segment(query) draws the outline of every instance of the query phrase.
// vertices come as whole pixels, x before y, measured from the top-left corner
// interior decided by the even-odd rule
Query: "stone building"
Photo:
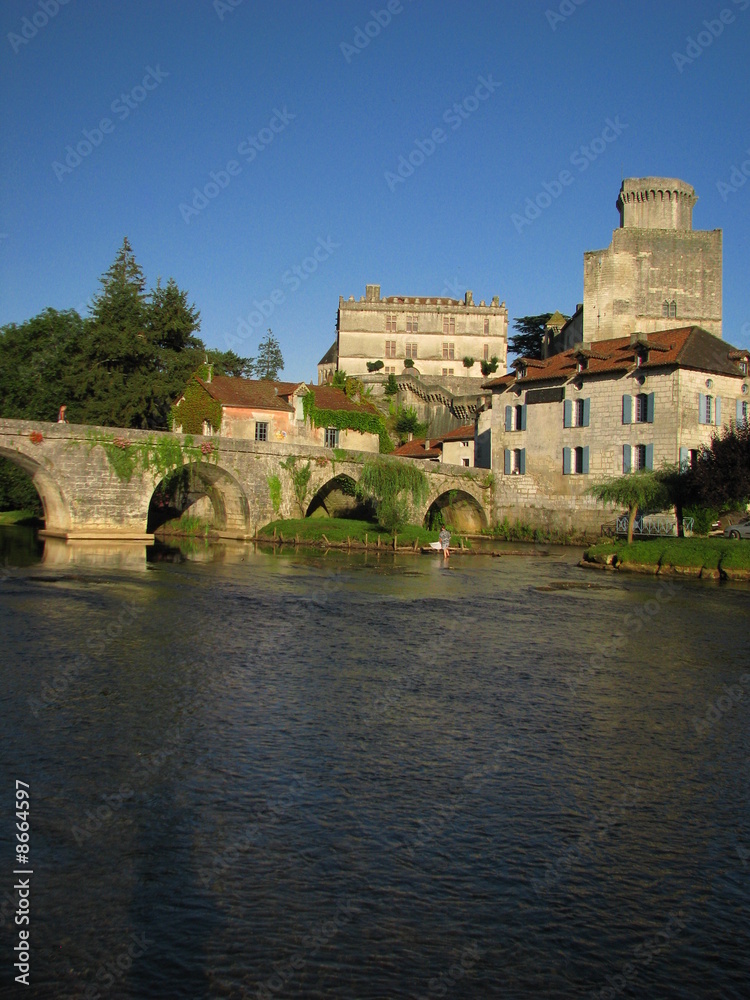
[[[173,406],[173,429],[177,432],[204,434],[266,442],[282,442],[372,452],[379,452],[379,436],[375,425],[380,423],[381,414],[371,403],[350,400],[343,391],[332,387],[224,376],[212,376],[194,375],[185,391]],[[319,415],[328,415],[330,426],[316,424],[305,410],[305,397],[312,393],[313,407]]]
[[[469,468],[474,467],[475,437],[475,424],[469,424],[454,429],[437,438],[431,437],[410,440],[393,451],[394,456],[423,459]]]
[[[339,299],[336,367],[356,377],[368,372],[367,363],[383,362],[382,374],[399,374],[409,370],[431,381],[452,377],[481,378],[480,361],[498,358],[498,370],[506,370],[508,310],[496,295],[489,304],[474,302],[472,292],[467,291],[463,301],[445,297],[411,297],[395,296],[380,298],[380,285],[367,285],[365,296],[356,301],[354,297]],[[329,351],[319,365],[319,380],[331,370]],[[464,367],[464,358],[474,359],[470,367]]]
[[[672,463],[694,461],[698,451],[721,426],[747,421],[750,404],[750,351],[736,349],[707,331],[694,326],[639,334],[580,345],[544,360],[518,359],[513,364],[514,372],[484,383],[492,391],[491,428],[492,467],[495,475],[495,517],[526,522],[535,526],[597,530],[610,515],[585,493],[592,482],[611,476]],[[487,412],[480,414],[486,424]]]
[[[583,344],[620,338],[635,330],[651,333],[670,325],[699,326],[718,337],[722,337],[722,230],[693,231],[692,213],[697,197],[693,188],[681,180],[658,177],[624,179],[616,203],[620,216],[620,228],[614,231],[612,242],[605,250],[584,252]]]

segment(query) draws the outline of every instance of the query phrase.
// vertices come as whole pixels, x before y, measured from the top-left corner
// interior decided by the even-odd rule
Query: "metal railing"
[[[660,536],[665,537],[677,537],[677,520],[667,517],[646,515],[648,516],[637,516],[634,522],[633,534],[648,537]],[[612,533],[616,535],[628,535],[628,515],[622,515],[617,517]],[[694,519],[686,516],[683,520],[683,535],[692,535],[694,526]],[[602,531],[606,534],[605,528],[610,526],[604,525]]]

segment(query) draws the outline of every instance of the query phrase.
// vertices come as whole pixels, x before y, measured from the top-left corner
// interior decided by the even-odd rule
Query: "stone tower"
[[[717,336],[722,337],[722,230],[693,231],[692,213],[697,197],[692,186],[678,179],[658,177],[624,179],[616,203],[620,216],[620,228],[614,231],[611,244],[605,250],[586,252],[584,256],[584,289],[583,342],[614,339],[639,331],[648,333],[671,327],[700,326]]]

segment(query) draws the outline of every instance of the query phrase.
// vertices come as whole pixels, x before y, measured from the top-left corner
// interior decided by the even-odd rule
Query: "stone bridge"
[[[160,483],[178,468],[191,467],[193,489],[210,500],[216,530],[229,537],[252,538],[257,528],[275,519],[307,515],[334,486],[333,481],[342,476],[356,484],[361,474],[366,456],[360,453],[218,437],[181,435],[126,429],[0,419],[0,455],[24,469],[32,479],[45,509],[45,534],[70,539],[152,539],[153,496]],[[464,513],[463,529],[484,527],[490,522],[491,498],[486,471],[426,462],[415,462],[428,474],[429,490],[427,499],[413,514],[421,524],[432,506],[452,505]],[[296,495],[290,458],[298,470],[310,462],[311,474],[301,505]]]

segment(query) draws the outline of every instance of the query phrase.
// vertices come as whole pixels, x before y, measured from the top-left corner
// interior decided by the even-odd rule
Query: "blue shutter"
[[[571,449],[566,446],[563,450],[563,475],[571,475]]]
[[[508,432],[512,430],[513,424],[513,407],[509,405],[506,405],[505,410],[505,431]]]
[[[646,470],[653,470],[653,460],[654,448],[653,444],[646,444]]]
[[[508,449],[504,449],[504,469],[505,475],[511,475],[511,451]]]
[[[628,394],[623,394],[622,411],[622,420],[623,424],[628,424],[632,423],[632,396]]]
[[[706,424],[705,414],[706,416],[706,398],[705,394],[701,393],[699,395],[699,424]]]
[[[688,471],[690,464],[690,453],[688,448],[684,447],[680,447],[679,454],[679,459],[680,471]]]
[[[583,402],[584,402],[583,413],[583,422],[582,426],[588,427],[590,422],[590,398],[585,398]]]
[[[566,399],[564,402],[564,428],[568,428],[572,427],[572,400]]]
[[[631,447],[628,443],[623,446],[623,473],[630,473],[632,470]]]
[[[520,450],[520,455],[519,470],[522,475],[526,473],[526,448]]]
[[[650,423],[654,423],[654,399],[655,395],[653,392],[647,395],[646,422]]]
[[[737,398],[736,403],[736,423],[738,427],[743,425],[742,400]]]
[[[524,431],[526,430],[526,411],[527,409],[526,404],[523,404],[521,408],[521,430]]]
[[[581,470],[582,474],[589,474],[589,446],[585,446],[583,449],[582,460],[582,468]]]
[[[716,395],[715,402],[715,424],[720,427],[721,424],[721,397]]]

